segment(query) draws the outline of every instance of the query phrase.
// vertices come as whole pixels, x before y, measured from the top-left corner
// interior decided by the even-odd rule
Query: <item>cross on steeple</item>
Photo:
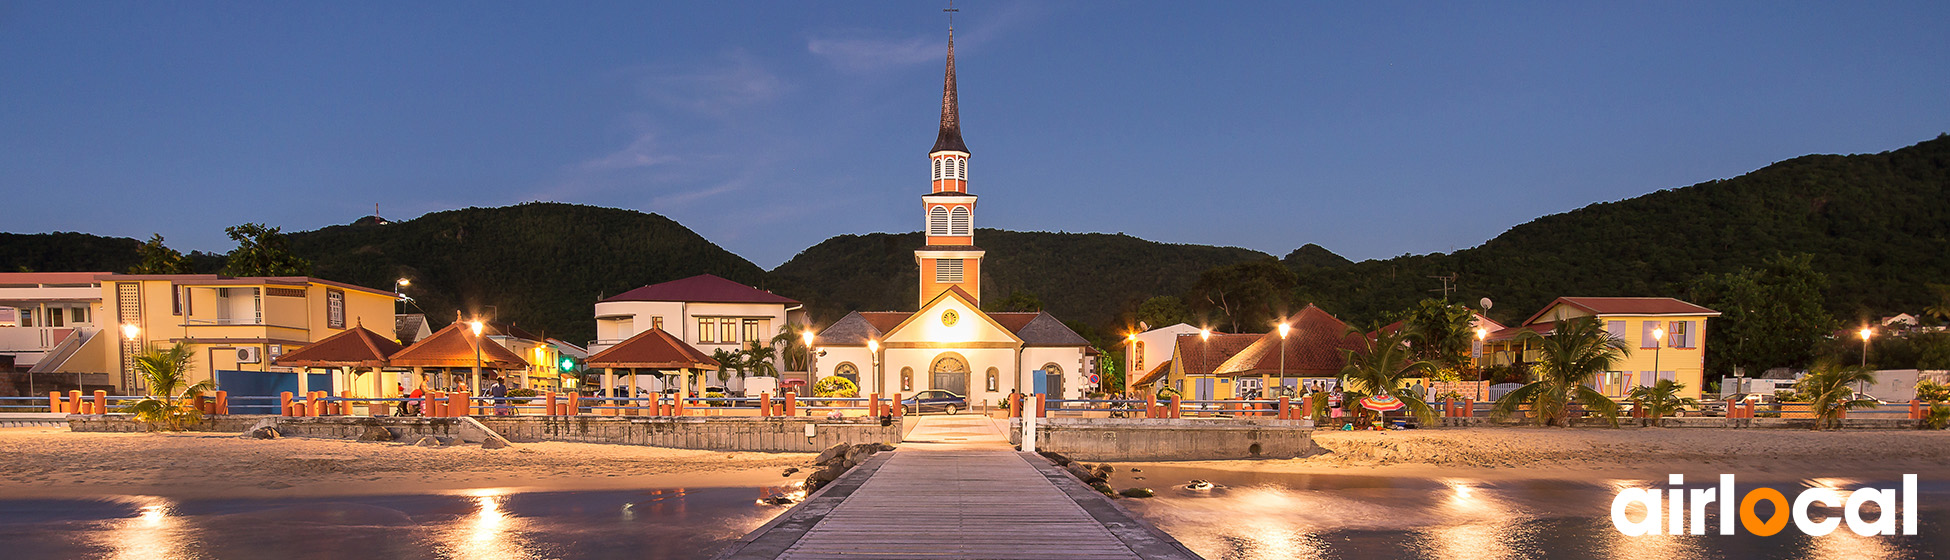
[[[953,0],[948,0],[948,8],[942,10],[948,14],[949,28],[949,35],[952,40],[953,26],[953,17],[959,10],[953,7]]]

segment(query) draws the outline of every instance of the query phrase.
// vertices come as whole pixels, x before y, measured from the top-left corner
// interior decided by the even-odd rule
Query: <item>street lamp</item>
[[[125,381],[129,389],[133,389],[136,382],[134,373],[136,368],[134,359],[139,349],[137,342],[140,331],[140,327],[132,323],[125,323],[120,327],[126,341],[125,347]]]
[[[398,310],[397,313],[404,313],[403,304],[405,297],[403,292],[404,288],[410,286],[410,280],[403,277],[396,280],[395,284],[396,304]]]
[[[472,374],[472,384],[468,390],[478,393],[481,385],[482,366],[481,347],[481,339],[484,329],[483,322],[476,320],[469,323],[470,329],[475,337],[473,343],[475,354],[475,364]]]
[[[1286,394],[1286,388],[1284,384],[1284,374],[1285,352],[1286,340],[1291,329],[1290,325],[1283,321],[1277,327],[1278,332],[1281,339],[1280,348],[1280,361],[1278,381],[1279,394],[1282,395]]]
[[[884,380],[879,367],[880,359],[878,352],[880,347],[878,341],[870,339],[867,344],[870,354],[872,373],[875,383],[875,393],[884,392],[885,388]]]
[[[1662,375],[1659,369],[1659,354],[1663,346],[1663,342],[1666,332],[1663,328],[1656,327],[1653,331],[1653,337],[1655,340],[1655,367],[1652,380],[1642,380],[1640,385],[1648,385],[1644,381],[1655,381]]]
[[[809,329],[802,333],[801,339],[803,343],[805,355],[804,364],[807,371],[807,382],[811,384],[814,370],[813,365],[814,352],[813,351],[814,333]]]
[[[1488,351],[1486,344],[1486,340],[1488,332],[1486,328],[1480,327],[1475,329],[1475,334],[1478,341],[1476,352],[1477,354],[1475,393],[1477,400],[1482,400],[1484,364]]]
[[[1864,344],[1861,362],[1862,367],[1866,367],[1866,358],[1869,352],[1869,344],[1873,334],[1873,330],[1865,325],[1858,333]]]

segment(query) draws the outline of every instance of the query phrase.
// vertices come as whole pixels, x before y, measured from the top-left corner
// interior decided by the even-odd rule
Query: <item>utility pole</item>
[[[1454,284],[1458,276],[1456,273],[1452,273],[1444,276],[1429,276],[1428,278],[1440,280],[1442,283],[1442,287],[1438,289],[1433,289],[1428,291],[1442,294],[1442,298],[1445,303],[1450,293],[1456,290]]]

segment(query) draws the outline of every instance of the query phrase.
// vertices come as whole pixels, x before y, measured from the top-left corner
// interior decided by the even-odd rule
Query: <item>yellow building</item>
[[[1520,335],[1527,331],[1549,336],[1559,321],[1594,316],[1611,335],[1625,341],[1630,350],[1617,369],[1600,375],[1591,385],[1606,396],[1622,397],[1638,386],[1652,384],[1661,379],[1672,379],[1684,385],[1682,396],[1700,398],[1703,388],[1704,358],[1706,353],[1705,332],[1707,318],[1720,316],[1719,312],[1673,298],[1647,297],[1561,297],[1519,325],[1489,333],[1487,341],[1491,366],[1531,363],[1539,359],[1538,341],[1519,342]]]
[[[393,324],[395,293],[308,277],[226,277],[214,275],[102,275],[99,279],[104,312],[99,322],[108,327],[114,343],[102,345],[106,364],[119,374],[113,381],[117,391],[128,395],[145,391],[132,357],[148,349],[160,349],[181,341],[191,346],[190,382],[211,379],[214,372],[290,372],[295,384],[296,369],[272,365],[273,358],[360,325],[387,333]],[[288,385],[275,376],[216,377],[224,389],[246,389],[245,385]],[[309,383],[315,390],[332,386]]]

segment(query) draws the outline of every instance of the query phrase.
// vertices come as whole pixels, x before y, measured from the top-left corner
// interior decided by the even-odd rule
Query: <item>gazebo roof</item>
[[[491,369],[526,369],[530,364],[516,353],[495,342],[475,336],[467,323],[457,321],[391,356],[390,365],[396,367],[422,367],[467,368],[476,366],[478,349],[478,363],[481,367]]]
[[[586,361],[588,368],[684,369],[717,370],[721,365],[710,356],[674,337],[660,329],[652,328],[637,334],[624,341],[591,356]]]
[[[277,365],[303,367],[383,367],[389,365],[389,359],[404,347],[389,338],[376,333],[359,325],[283,355],[273,360]]]

